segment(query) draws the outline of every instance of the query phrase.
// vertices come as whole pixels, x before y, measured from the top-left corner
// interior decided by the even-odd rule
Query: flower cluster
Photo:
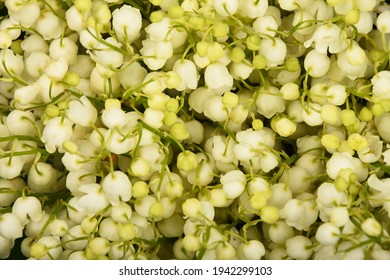
[[[12,258],[18,252],[28,259],[379,259],[390,259],[390,127],[390,6],[382,0],[354,1],[350,0],[73,0],[0,0],[0,259]]]

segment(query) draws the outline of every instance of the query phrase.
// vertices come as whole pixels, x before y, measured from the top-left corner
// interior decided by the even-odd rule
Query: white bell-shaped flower
[[[108,129],[104,135],[106,149],[113,153],[118,154],[123,154],[133,150],[135,147],[137,143],[137,135],[128,135],[129,131],[124,131],[122,132],[117,129]]]
[[[278,23],[274,17],[270,15],[264,15],[266,16],[258,17],[253,23],[253,28],[260,37],[265,37],[265,38],[269,36],[274,37],[278,28]]]
[[[124,60],[123,54],[115,50],[110,47],[106,47],[103,49],[99,50],[95,50],[94,53],[96,56],[98,62],[103,66],[110,69],[113,68],[119,68],[123,63],[123,58]],[[121,43],[117,42],[115,38],[111,37],[108,38],[104,40],[104,41],[113,46],[119,48],[121,47]]]
[[[39,78],[43,73],[44,75],[46,67],[50,62],[51,60],[49,56],[45,53],[40,51],[35,51],[37,52],[33,52],[27,56],[26,54],[25,65],[25,70],[30,76],[34,78]]]
[[[134,62],[130,64],[132,65],[126,65],[124,62],[124,65],[118,74],[118,77],[119,81],[124,89],[126,89],[142,84],[143,80],[144,80],[147,73],[147,70],[138,62]]]
[[[31,34],[23,40],[21,44],[21,47],[24,51],[24,56],[27,57],[32,53],[34,52],[38,52],[47,53],[49,48],[49,46],[47,42],[40,36],[36,34]],[[13,32],[10,29],[9,32]]]
[[[335,152],[328,161],[326,165],[326,171],[328,175],[331,179],[335,179],[339,173],[341,169],[345,169],[349,168],[352,169],[357,176],[359,183],[363,181],[367,178],[368,174],[368,169],[363,164],[360,159],[353,157],[349,153],[345,152],[339,153],[341,152]]]
[[[239,2],[238,0],[239,6],[239,12],[245,16],[251,18],[251,19],[263,16],[266,12],[268,7],[268,1],[266,0],[259,0],[261,1],[255,0],[240,0]]]
[[[137,39],[140,34],[140,31],[142,27],[142,18],[141,14],[139,10],[129,5],[123,5],[119,8],[115,9],[112,13],[112,26],[114,30],[116,35],[120,41],[130,43]]]
[[[179,59],[174,63],[173,68],[172,70],[178,74],[181,80],[181,83],[175,88],[179,91],[182,91],[187,89],[191,89],[193,90],[197,88],[198,84],[199,75],[195,65],[191,60],[185,59],[181,60]]]
[[[0,175],[2,178],[11,180],[19,176],[25,164],[25,160],[23,158],[16,156],[17,157],[12,157],[12,159],[8,158],[5,157],[0,159]]]
[[[283,40],[277,37],[275,37],[271,39],[269,38],[265,38],[261,40],[259,47],[259,53],[260,53],[266,58],[266,62],[267,66],[277,66],[283,64],[284,61],[287,54],[287,47]]]
[[[209,98],[205,101],[204,115],[213,121],[220,122],[226,121],[228,117],[228,113],[227,108],[223,105],[222,98],[221,96],[211,96],[213,97]]]
[[[143,46],[140,51],[141,54],[145,57],[144,62],[148,67],[151,70],[157,70],[162,68],[165,64],[167,60],[167,58],[158,56],[158,44],[156,41],[148,40],[143,40],[142,44]]]
[[[315,45],[315,50],[320,53],[326,54],[328,50],[331,53],[339,53],[347,47],[346,40],[346,35],[344,30],[343,32],[337,24],[329,23],[325,25],[320,25],[313,34],[312,38],[304,43],[305,47],[309,47],[313,42]]]
[[[13,250],[14,245],[14,241],[5,238],[0,235],[0,259],[7,259],[10,255],[12,248]]]
[[[63,143],[71,138],[73,131],[72,127],[73,123],[68,120],[68,119],[60,117],[56,117],[49,120],[43,130],[42,135],[42,142],[45,143],[46,150],[50,153],[54,153],[57,149],[62,150]]]
[[[2,59],[2,63],[0,65],[0,73],[5,77],[10,77],[8,73],[12,73],[12,75],[19,76],[22,74],[24,67],[23,59],[20,55],[16,54],[10,49],[3,49],[0,51],[0,55]],[[5,64],[6,68],[4,66]]]
[[[73,100],[69,103],[69,107],[67,112],[67,116],[70,120],[76,124],[84,127],[88,127],[96,122],[97,118],[97,111],[96,109],[89,100],[86,96],[82,96],[79,100]]]
[[[11,205],[20,195],[17,192],[18,190],[14,184],[9,180],[5,179],[1,179],[0,182],[0,206],[3,207],[7,207]],[[7,194],[7,191],[11,191],[9,192]]]
[[[86,14],[81,13],[77,8],[75,4],[66,10],[65,17],[68,28],[79,33],[86,28],[86,24],[84,18],[83,18]]]
[[[27,224],[28,220],[30,219],[34,221],[37,221],[41,219],[43,215],[42,207],[41,203],[39,199],[33,196],[26,196],[24,197],[19,197],[15,202],[12,207],[12,213],[16,215],[20,220],[23,224]]]
[[[49,50],[49,54],[52,59],[57,60],[63,60],[69,64],[75,63],[77,60],[78,47],[76,43],[71,39],[69,37],[65,37],[63,38],[59,38],[54,40],[50,43]]]
[[[202,87],[198,87],[198,88],[191,92],[189,96],[188,101],[190,108],[194,110],[199,113],[203,113],[207,104],[206,100],[208,100],[213,96],[215,96],[215,91],[212,90],[208,88]]]
[[[336,186],[332,183],[324,182],[318,187],[317,192],[317,200],[316,198],[317,204],[318,204],[325,207],[329,207],[342,206],[347,205],[347,197],[345,193],[343,192],[339,192],[336,188]]]
[[[308,238],[304,236],[300,235],[296,235],[296,236],[289,238],[286,242],[286,253],[292,258],[298,260],[305,260],[309,259],[313,252],[312,245],[312,241]]]
[[[35,122],[35,117],[33,113],[29,111],[13,110],[8,114],[8,115],[5,121],[5,125],[7,126],[8,130],[11,135],[36,135],[36,130],[34,126]]]
[[[373,175],[370,175],[367,181],[368,185],[372,191],[372,195],[370,196],[370,200],[373,205],[376,206],[380,205],[384,203],[387,203],[388,198],[390,194],[390,191],[388,187],[390,183],[390,178],[379,179],[376,174],[371,174]]]
[[[360,77],[364,77],[368,67],[368,60],[367,56],[359,46],[355,45],[339,53],[337,61],[337,65],[344,75],[353,80]],[[360,48],[360,51],[354,51],[355,48]]]
[[[315,236],[317,241],[325,245],[335,245],[339,239],[340,231],[340,229],[336,226],[330,223],[323,223],[318,228]]]
[[[33,27],[45,40],[49,40],[59,38],[61,35],[63,27],[63,21],[56,15],[52,12],[52,11],[48,10],[47,11],[41,12],[39,17],[35,22],[33,26]]]
[[[367,135],[365,135],[365,137],[367,141],[367,147],[362,150],[357,151],[358,156],[360,160],[364,163],[372,163],[377,162],[380,158],[382,154],[383,146],[383,142],[378,135],[375,135],[371,133],[367,133]]]
[[[60,59],[58,60],[53,60],[48,64],[46,68],[45,73],[51,80],[56,81],[61,81],[64,77],[68,70],[69,65],[68,64],[64,59]]]
[[[105,103],[105,108],[102,113],[101,118],[105,126],[111,129],[115,128],[119,128],[123,127],[126,123],[126,114],[121,108],[120,102],[117,100],[112,99],[108,99]]]
[[[233,139],[224,137],[222,136],[215,136],[211,138],[210,139],[212,147],[212,154],[215,160],[220,162],[223,163],[231,163],[234,159],[234,144],[235,146]]]
[[[55,189],[54,187],[57,179],[57,175],[56,171],[51,164],[43,162],[39,162],[31,167],[28,174],[28,184],[31,189],[32,190],[37,193],[51,192]]]
[[[23,236],[23,231],[24,227],[22,223],[18,217],[15,214],[11,213],[7,213],[0,215],[0,236],[3,236],[2,237],[10,240],[14,240]]]
[[[381,71],[374,75],[371,81],[373,85],[372,90],[373,94],[377,97],[381,99],[385,99],[390,98],[390,71],[386,70],[382,71]]]
[[[304,67],[307,72],[310,76],[318,78],[324,76],[328,71],[330,67],[330,61],[329,57],[325,54],[319,52],[314,49],[308,52],[304,60]]]
[[[128,202],[132,196],[132,184],[130,180],[126,174],[120,171],[115,171],[108,174],[103,180],[102,185],[105,193],[109,200],[112,205],[118,205],[121,201]]]
[[[24,2],[23,4],[17,7],[11,7],[9,10],[10,18],[16,23],[17,23],[26,28],[30,28],[33,25],[40,15],[40,10],[39,3],[35,2]],[[11,2],[6,0],[6,6],[9,7],[13,5],[7,5]]]
[[[380,31],[386,34],[390,33],[390,10],[385,10],[379,14],[376,21],[376,25],[379,31]]]
[[[213,2],[213,6],[217,13],[222,16],[225,17],[232,15],[236,12],[238,8],[239,2],[238,0],[214,0]]]
[[[70,190],[74,196],[81,196],[84,194],[77,189],[81,186],[85,184],[96,183],[96,176],[92,174],[88,171],[84,169],[80,169],[72,171],[71,171],[67,174],[66,179],[66,188]]]
[[[259,113],[267,118],[270,118],[276,114],[284,111],[286,102],[283,98],[278,89],[274,87],[269,87],[266,91],[264,88],[260,89],[260,93],[256,101],[257,111]]]
[[[109,201],[106,194],[103,190],[102,186],[98,184],[94,183],[96,184],[86,184],[79,187],[80,191],[85,193],[85,195],[81,196],[78,201],[78,203],[84,210],[88,215],[92,216],[96,215],[96,213],[104,209],[109,205]]]
[[[22,105],[22,106],[30,104],[34,101],[35,101],[41,90],[41,86],[37,83],[33,83],[33,84],[21,87],[16,89],[14,93],[14,97],[15,105],[18,104]]]
[[[148,25],[145,29],[149,39],[156,41],[159,41],[168,40],[172,38],[173,34],[171,31],[171,21],[168,17],[164,17],[161,21],[152,23]]]
[[[84,29],[80,32],[79,39],[81,45],[85,48],[89,50],[94,49],[99,49],[102,47],[104,48],[105,46],[97,39],[101,39],[101,35],[93,28],[89,27],[85,29]]]

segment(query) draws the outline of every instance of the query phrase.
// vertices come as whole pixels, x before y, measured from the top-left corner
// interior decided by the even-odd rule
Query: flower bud
[[[266,251],[264,246],[260,241],[256,240],[250,240],[246,243],[242,243],[238,246],[237,250],[237,254],[239,258],[239,259],[248,260],[259,260],[264,256]]]
[[[195,169],[198,165],[197,156],[193,153],[192,152],[187,150],[187,151],[182,152],[178,155],[177,160],[177,167],[182,171],[188,172]]]
[[[146,196],[149,192],[149,187],[146,182],[141,181],[137,181],[139,182],[134,183],[132,187],[132,196],[135,198],[141,198]]]
[[[202,208],[201,204],[199,200],[195,198],[190,198],[186,200],[185,201],[182,206],[183,214],[188,217],[191,218],[196,218],[200,216],[202,212]]]
[[[235,47],[230,51],[229,56],[229,57],[233,63],[238,63],[242,62],[245,58],[245,54],[241,47]]]
[[[341,114],[341,109],[338,107],[334,105],[330,104],[326,104],[322,106],[321,111],[321,118],[324,122],[329,124],[334,125],[338,124],[340,122]]]
[[[179,141],[187,139],[189,136],[189,134],[185,125],[183,122],[175,122],[170,128],[170,132],[174,138],[175,137]]]
[[[380,236],[382,232],[382,227],[380,223],[376,220],[373,218],[368,218],[362,222],[361,227],[364,233],[368,235],[369,236]]]
[[[341,113],[341,120],[343,125],[347,127],[355,124],[356,120],[355,112],[353,110],[347,109],[343,109]]]
[[[344,19],[345,23],[348,24],[352,25],[358,23],[359,21],[360,15],[360,11],[357,9],[354,9],[350,10],[345,14]]]
[[[117,229],[118,234],[121,239],[125,241],[129,241],[134,239],[137,235],[137,227],[130,223],[126,223],[124,224],[118,224]]]
[[[277,207],[273,206],[266,206],[260,209],[260,217],[262,220],[264,222],[268,224],[272,224],[276,223],[279,219],[279,210]]]
[[[377,29],[381,32],[386,34],[390,33],[390,12],[389,10],[385,10],[378,15],[376,23]]]
[[[325,148],[333,150],[333,149],[337,149],[339,146],[339,138],[336,136],[332,134],[324,134],[321,139],[321,143]]]
[[[225,242],[221,243],[218,243],[217,247],[216,248],[216,258],[219,260],[231,260],[236,258],[236,251],[234,247],[229,243]]]
[[[286,251],[288,255],[289,256],[297,260],[307,260],[312,255],[313,251],[314,250],[311,249],[312,243],[310,239],[306,237],[301,235],[298,235],[291,238],[286,241]]]
[[[295,123],[289,119],[285,117],[283,117],[281,118],[276,120],[275,125],[276,132],[281,136],[283,137],[287,137],[291,135],[295,132],[297,127]]]
[[[256,51],[259,50],[261,41],[260,37],[257,35],[252,35],[248,37],[247,36],[246,42],[248,49],[252,51]]]
[[[370,122],[373,118],[373,113],[366,107],[364,107],[360,110],[359,115],[359,119],[364,122]]]
[[[24,227],[19,219],[15,214],[11,213],[3,213],[5,214],[0,215],[0,236],[10,240],[14,240],[23,236],[23,231]]]
[[[340,229],[334,225],[330,223],[322,223],[318,228],[315,236],[318,242],[319,242],[324,245],[335,245],[339,239],[340,231]]]
[[[201,248],[201,244],[199,238],[196,236],[192,234],[188,234],[183,237],[183,245],[184,249],[190,252],[194,252],[199,250]]]

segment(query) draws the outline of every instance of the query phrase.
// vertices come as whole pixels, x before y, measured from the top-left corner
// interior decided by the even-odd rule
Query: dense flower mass
[[[0,258],[59,259],[390,259],[390,5],[380,0],[116,0],[0,0]]]

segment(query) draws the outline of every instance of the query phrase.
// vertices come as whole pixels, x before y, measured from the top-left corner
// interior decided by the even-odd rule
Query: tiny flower
[[[374,95],[381,99],[390,98],[390,93],[389,95],[390,89],[390,71],[384,70],[385,71],[381,71],[374,75],[371,81],[373,85],[372,91]]]
[[[380,31],[386,34],[390,33],[390,12],[389,10],[385,10],[379,14],[376,20],[376,25],[379,31]]]
[[[267,61],[267,66],[274,66],[281,65],[284,61],[286,57],[287,53],[287,47],[283,40],[278,37],[274,37],[273,39],[267,38],[265,38],[260,42],[259,51],[266,59]]]
[[[0,216],[0,236],[7,239],[12,240],[22,237],[24,228],[22,223],[18,217],[18,216],[13,213],[6,213],[1,215]]]
[[[72,126],[72,122],[71,122],[65,118],[60,117],[56,117],[49,120],[43,130],[42,135],[42,141],[45,145],[46,148],[49,153],[54,153],[57,149],[62,150],[62,146],[65,141],[70,140],[73,132]]]
[[[103,190],[102,186],[98,184],[86,184],[79,187],[79,190],[85,193],[85,195],[81,196],[79,199],[78,203],[87,214],[92,216],[94,215],[105,208],[109,205],[109,201],[106,194]]]
[[[112,205],[118,205],[121,201],[128,202],[132,196],[132,184],[130,180],[126,174],[120,171],[115,171],[110,173],[104,178],[102,183],[103,189],[107,197]]]
[[[238,0],[239,6],[239,12],[248,17],[252,19],[255,18],[263,16],[266,13],[268,5],[268,1],[266,0],[259,0],[261,1],[255,0],[240,0],[239,2]]]
[[[345,31],[342,31],[338,25],[331,23],[327,23],[329,24],[322,25],[317,28],[312,37],[312,38],[304,43],[305,47],[309,47],[314,42],[316,51],[325,54],[329,51],[331,53],[338,53],[343,50],[347,47],[344,36],[346,37]]]
[[[335,245],[339,239],[340,231],[340,229],[336,226],[330,223],[323,223],[318,228],[315,236],[318,242],[325,245]]]
[[[286,241],[286,251],[289,256],[295,259],[300,260],[304,260],[309,259],[313,252],[312,245],[312,241],[308,238],[304,236],[300,235],[298,235],[291,238]]]
[[[213,2],[213,6],[219,15],[223,16],[227,16],[232,15],[236,12],[238,8],[239,2],[238,0],[214,0]]]
[[[11,159],[5,157],[0,159],[0,175],[2,178],[11,180],[19,176],[20,175],[25,163],[25,160],[21,157],[16,156]]]
[[[373,218],[368,218],[362,222],[361,226],[364,233],[370,236],[379,236],[382,232],[382,228],[381,224],[375,219]]]
[[[129,5],[124,5],[120,8],[115,9],[112,13],[112,26],[114,30],[120,41],[127,42],[131,43],[137,38],[142,27],[142,18],[141,14],[139,10]]]
[[[15,202],[12,207],[12,213],[14,213],[20,220],[23,224],[27,224],[28,220],[30,219],[34,221],[37,221],[41,219],[43,215],[42,207],[41,203],[38,198],[37,198],[33,196],[29,196],[25,197],[19,197]]]
[[[90,125],[95,123],[97,119],[97,111],[96,109],[89,100],[86,96],[82,96],[78,102],[78,100],[74,100],[70,102],[69,107],[67,113],[67,117],[76,124],[86,127],[90,126]]]
[[[273,116],[277,113],[282,112],[285,110],[285,101],[279,92],[278,88],[273,87],[269,87],[266,91],[264,88],[260,89],[260,93],[256,101],[257,109],[258,112],[267,118],[271,118]]]
[[[238,246],[237,251],[238,258],[242,260],[260,260],[265,254],[265,249],[264,244],[257,240],[249,240],[248,243],[242,243]]]
[[[179,91],[180,91],[188,89],[192,89],[193,90],[197,88],[199,76],[195,64],[191,61],[187,59],[182,59],[184,60],[178,60],[174,63],[173,68],[172,70],[178,74],[181,80],[181,81],[180,85],[175,88]]]
[[[363,165],[360,159],[352,157],[349,153],[343,152],[344,153],[335,152],[328,161],[326,166],[327,172],[330,178],[335,179],[336,177],[339,173],[341,169],[351,168],[356,174],[358,177],[359,182],[361,182],[366,179],[368,175],[368,171],[366,167],[364,166]]]

